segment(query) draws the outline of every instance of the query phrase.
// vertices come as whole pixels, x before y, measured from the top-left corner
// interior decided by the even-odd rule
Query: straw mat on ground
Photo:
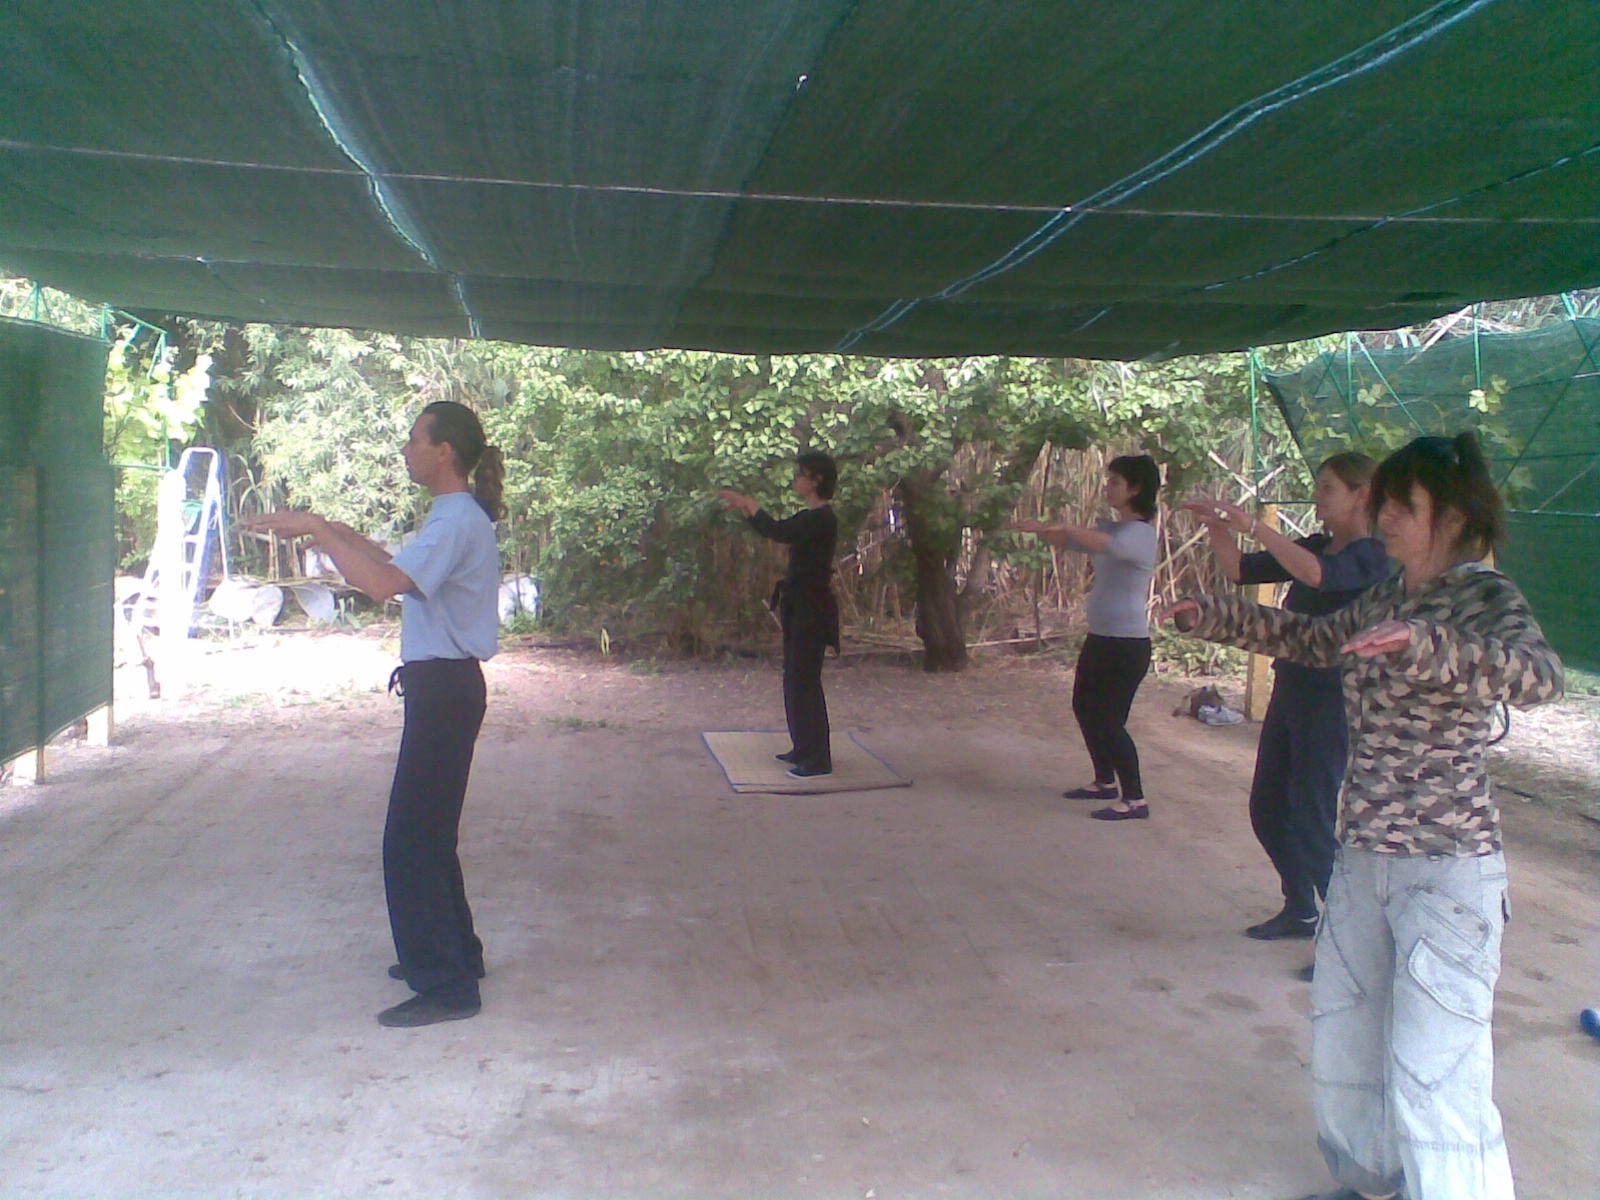
[[[770,731],[712,731],[701,736],[722,769],[731,788],[737,793],[814,794],[910,786],[912,780],[898,773],[864,747],[853,733],[845,736],[836,733],[832,740],[832,774],[799,779],[787,775],[788,764],[775,760],[775,755],[790,748],[787,733]]]

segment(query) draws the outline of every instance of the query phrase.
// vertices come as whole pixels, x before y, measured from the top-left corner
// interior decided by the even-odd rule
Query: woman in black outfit
[[[756,533],[791,547],[787,574],[774,590],[772,604],[778,613],[783,633],[783,695],[792,749],[777,757],[792,764],[789,774],[800,779],[832,772],[829,722],[821,676],[826,648],[839,649],[839,613],[830,583],[837,540],[837,518],[830,504],[836,488],[837,468],[832,457],[820,451],[805,451],[797,457],[794,490],[808,507],[781,521],[774,518],[750,498],[732,489],[720,489],[718,495],[726,507],[743,513]]]

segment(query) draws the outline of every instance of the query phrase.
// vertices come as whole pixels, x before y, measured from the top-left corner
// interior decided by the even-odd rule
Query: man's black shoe
[[[406,977],[400,964],[396,963],[389,967],[387,973],[390,978],[403,981]],[[481,962],[476,965],[475,972],[476,978],[481,979],[486,978],[486,968]]]
[[[1317,920],[1315,916],[1303,918],[1281,911],[1278,915],[1264,922],[1246,928],[1244,934],[1253,939],[1267,941],[1289,939],[1309,939],[1315,935]]]
[[[796,778],[807,778],[832,774],[831,764],[797,764],[786,772],[790,776]]]
[[[476,1000],[465,1002],[448,1002],[426,994],[420,994],[400,1004],[381,1012],[378,1016],[379,1024],[386,1027],[406,1028],[423,1026],[446,1021],[465,1019],[475,1016],[481,1010],[481,1003]]]
[[[791,750],[781,753],[775,755],[775,759],[782,762],[793,763],[796,761],[796,750]]]

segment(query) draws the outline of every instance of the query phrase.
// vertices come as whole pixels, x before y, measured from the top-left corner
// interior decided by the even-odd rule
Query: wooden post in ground
[[[1272,688],[1271,657],[1251,652],[1248,658],[1245,703],[1246,714],[1251,720],[1260,721],[1264,719]],[[1251,597],[1256,603],[1268,605],[1275,603],[1277,584],[1260,584],[1253,587]],[[1258,518],[1262,523],[1275,530],[1280,529],[1276,505],[1266,504],[1259,509]]]

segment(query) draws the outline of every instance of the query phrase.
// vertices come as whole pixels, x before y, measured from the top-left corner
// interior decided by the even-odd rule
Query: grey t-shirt
[[[1088,631],[1099,636],[1125,638],[1147,638],[1150,590],[1156,562],[1157,534],[1154,522],[1137,519],[1118,521],[1103,519],[1096,522],[1095,529],[1111,534],[1111,543],[1106,550],[1092,555],[1094,579],[1087,606]],[[1076,549],[1085,549],[1069,541]]]
[[[471,493],[461,492],[438,496],[416,537],[393,556],[393,563],[411,579],[416,589],[402,596],[401,658],[405,662],[433,659],[490,659],[497,650],[499,562],[494,526]]]

